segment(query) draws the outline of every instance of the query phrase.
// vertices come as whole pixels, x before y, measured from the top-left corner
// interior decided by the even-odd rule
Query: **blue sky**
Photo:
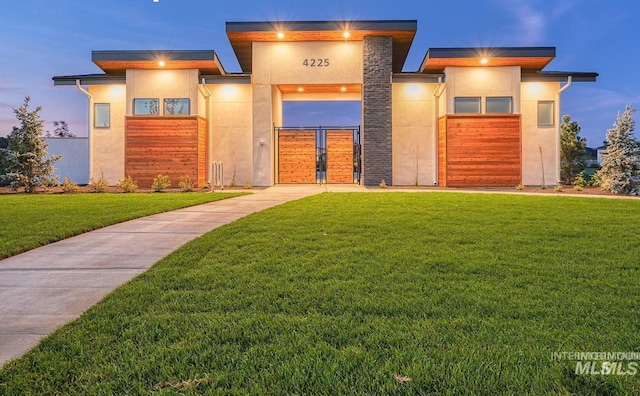
[[[78,136],[86,136],[87,101],[74,87],[53,87],[51,76],[101,72],[91,61],[91,50],[164,49],[215,49],[227,71],[236,72],[240,70],[225,33],[225,21],[394,19],[418,19],[418,30],[403,71],[416,71],[429,47],[511,46],[557,46],[557,57],[545,70],[578,71],[594,71],[600,73],[599,82],[575,84],[563,94],[562,113],[571,115],[582,127],[582,135],[588,138],[589,146],[598,147],[618,114],[626,104],[640,105],[640,42],[640,3],[635,0],[450,0],[446,1],[384,0],[343,1],[263,0],[228,1],[204,0],[93,0],[6,0],[0,14],[0,135],[8,134],[16,123],[12,109],[19,106],[27,95],[32,98],[32,104],[41,106],[46,129],[53,130],[53,120],[65,120]],[[314,107],[305,115],[294,105],[287,106],[286,121],[291,124],[359,124],[359,104]]]

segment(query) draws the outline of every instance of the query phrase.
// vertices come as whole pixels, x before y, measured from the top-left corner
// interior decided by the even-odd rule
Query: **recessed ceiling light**
[[[350,32],[348,31],[344,31],[343,36],[345,38],[349,38],[350,36]]]
[[[481,64],[486,64],[488,63],[488,59],[487,58],[483,58],[480,60]]]
[[[283,39],[285,35],[283,32],[278,32],[277,34],[277,38],[279,39]]]
[[[163,61],[158,61],[158,66],[163,67],[167,64]]]
[[[299,91],[297,92],[303,92],[304,90],[304,88],[303,87],[299,87],[297,90]]]
[[[340,88],[341,92],[346,92],[347,90],[347,88],[343,86],[343,87]]]

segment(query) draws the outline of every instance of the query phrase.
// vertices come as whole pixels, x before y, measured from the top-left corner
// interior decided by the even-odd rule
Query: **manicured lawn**
[[[24,195],[0,195],[0,259],[4,258],[56,241],[105,226],[148,215],[232,197],[243,194],[243,193],[165,193],[161,194],[118,194]]]
[[[59,329],[23,358],[9,363],[0,373],[0,393],[9,394],[436,394],[640,394],[640,375],[576,375],[576,361],[550,359],[553,352],[640,352],[640,201],[529,196],[438,193],[324,194],[276,207],[229,224],[191,242],[116,291],[73,323]]]

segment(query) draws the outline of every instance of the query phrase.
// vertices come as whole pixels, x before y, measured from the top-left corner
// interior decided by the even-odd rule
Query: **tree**
[[[2,187],[8,185],[8,183],[4,182],[1,178],[1,176],[5,174],[5,167],[2,155],[0,152],[0,187]],[[8,146],[8,139],[5,137],[0,137],[0,149],[6,149]]]
[[[561,159],[560,163],[561,171],[561,182],[565,184],[570,184],[585,168],[586,164],[585,160],[586,150],[586,138],[577,136],[581,129],[577,122],[571,120],[569,115],[562,116],[562,123],[560,127],[561,153]]]
[[[640,194],[640,146],[633,134],[635,127],[635,122],[632,116],[636,111],[631,105],[627,105],[624,112],[618,114],[617,119],[612,128],[607,131],[606,137],[607,147],[602,159],[601,168],[597,173],[602,190],[610,191],[616,194]]]
[[[75,137],[75,134],[69,132],[69,128],[67,123],[65,122],[67,121],[55,121],[54,120],[53,125],[55,128],[52,135],[50,131],[46,131],[46,136],[49,137],[56,137],[60,138],[69,137]]]
[[[49,187],[57,183],[58,177],[54,172],[53,164],[63,156],[59,155],[48,156],[47,151],[48,146],[42,138],[44,122],[40,119],[39,113],[42,107],[38,107],[33,111],[29,111],[30,98],[26,97],[23,105],[13,111],[20,122],[20,127],[13,127],[12,131],[8,136],[8,145],[6,149],[0,149],[0,158],[5,168],[5,172],[0,179],[8,181],[12,189],[16,190],[22,187],[25,192],[33,192],[39,187]]]

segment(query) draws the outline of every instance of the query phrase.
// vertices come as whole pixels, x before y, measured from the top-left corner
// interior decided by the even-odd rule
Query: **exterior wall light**
[[[482,58],[480,61],[480,63],[484,65],[488,63],[488,59],[486,58]]]
[[[347,88],[346,87],[342,87],[340,88],[341,92],[346,92],[347,90]]]
[[[298,92],[303,92],[304,90],[304,88],[300,87],[296,90],[298,90]]]
[[[277,38],[279,39],[283,39],[285,36],[286,35],[282,32],[278,32],[277,34]]]
[[[345,39],[350,37],[350,35],[349,31],[344,31],[343,36]]]
[[[159,61],[158,64],[158,66],[163,67],[167,64],[163,61]]]

